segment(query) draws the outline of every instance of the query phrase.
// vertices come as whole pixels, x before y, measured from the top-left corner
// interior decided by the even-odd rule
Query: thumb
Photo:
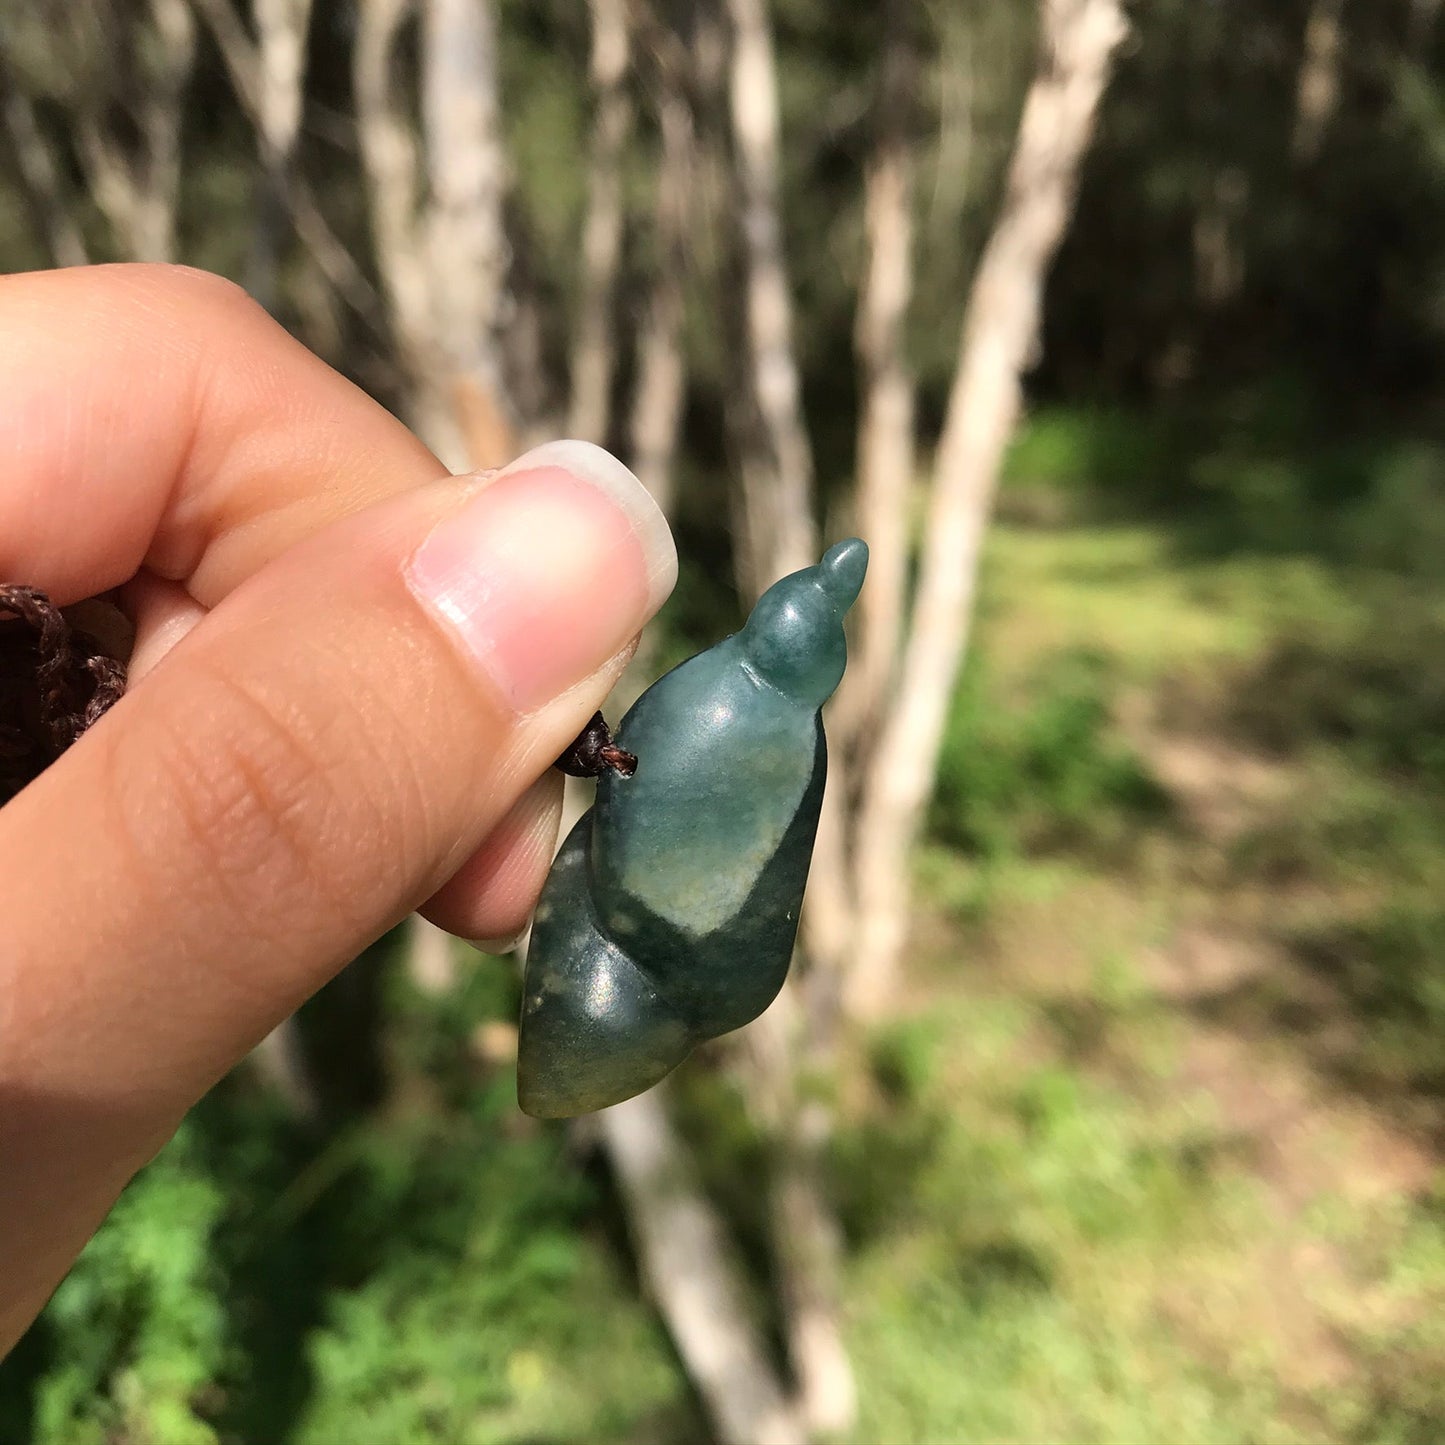
[[[665,520],[639,482],[606,452],[579,442],[544,445],[490,478],[451,477],[344,519],[281,555],[226,598],[66,756],[0,813],[0,856],[7,860],[10,899],[0,935],[0,1253],[8,1254],[25,1230],[4,1212],[17,1183],[36,1199],[88,1197],[72,1248],[188,1105],[240,1056],[367,943],[437,890],[596,711],[624,664],[636,635],[672,589],[677,563]],[[76,1191],[76,1160],[103,1181]]]

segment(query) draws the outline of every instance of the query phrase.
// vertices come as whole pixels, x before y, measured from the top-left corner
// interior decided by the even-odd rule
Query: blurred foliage
[[[567,1160],[564,1136],[518,1120],[512,1071],[482,1064],[459,1044],[487,1022],[515,1016],[515,989],[498,962],[476,964],[461,995],[443,1004],[417,997],[399,972],[387,969],[385,1049],[410,1091],[316,1127],[303,1124],[253,1079],[238,1075],[210,1097],[131,1188],[66,1281],[9,1373],[0,1374],[0,1438],[44,1445],[210,1445],[217,1441],[376,1445],[587,1438],[658,1442],[695,1434],[697,1420],[665,1338],[632,1292],[593,1179]],[[348,981],[345,974],[312,1007],[326,1010]]]
[[[1167,796],[1135,752],[1117,737],[1110,716],[1105,662],[1097,654],[1069,653],[1042,660],[1024,706],[1011,706],[989,687],[988,666],[981,653],[974,653],[948,719],[931,816],[932,834],[944,843],[993,857],[1006,852],[1098,848],[1136,837],[1140,828],[1167,811]]]
[[[221,1372],[226,1346],[222,1272],[212,1252],[213,1237],[226,1205],[220,1190],[205,1170],[195,1126],[188,1123],[159,1159],[122,1198],[107,1223],[58,1290],[47,1312],[48,1342],[56,1361],[35,1390],[32,1429],[36,1445],[104,1445],[115,1438],[152,1440],[158,1445],[210,1445],[217,1437],[195,1408]]]
[[[1235,713],[1241,727],[1270,747],[1284,750],[1318,739],[1346,748],[1366,766],[1391,771],[1445,793],[1445,609],[1424,606],[1408,597],[1370,610],[1364,622],[1344,637],[1335,639],[1292,631],[1282,638],[1244,681]]]

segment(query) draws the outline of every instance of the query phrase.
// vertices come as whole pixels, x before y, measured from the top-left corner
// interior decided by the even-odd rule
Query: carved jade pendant
[[[603,775],[594,807],[576,825],[556,859],[537,907],[525,975],[519,1050],[519,1101],[524,1112],[541,1117],[565,1117],[605,1107],[647,1090],[680,1063],[697,1043],[741,1027],[764,1011],[782,986],[791,957],[825,783],[826,750],[819,710],[841,681],[847,657],[842,622],[861,587],[867,563],[867,546],[854,538],[833,546],[819,564],[782,579],[763,595],[742,630],[669,672],[642,695],[618,726],[616,744],[639,758],[635,776]]]

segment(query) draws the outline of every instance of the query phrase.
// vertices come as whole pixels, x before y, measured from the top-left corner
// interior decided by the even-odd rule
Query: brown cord
[[[599,777],[610,771],[625,777],[631,777],[636,771],[638,759],[614,743],[610,730],[599,710],[553,766],[576,778]]]
[[[124,694],[126,674],[125,665],[107,654],[93,637],[74,628],[46,594],[28,585],[0,585],[0,805],[9,800],[66,750]]]

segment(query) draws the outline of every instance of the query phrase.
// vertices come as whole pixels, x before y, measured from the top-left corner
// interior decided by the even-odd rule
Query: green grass
[[[917,1027],[947,1032],[937,1057],[968,1060],[966,1066],[940,1067],[921,1085],[913,1106],[936,1119],[926,1164],[910,1179],[913,1219],[862,1239],[850,1274],[855,1311],[850,1338],[867,1389],[860,1438],[896,1441],[989,1440],[1229,1441],[1258,1437],[1273,1402],[1265,1378],[1231,1381],[1207,1366],[1185,1320],[1168,1318],[1183,1307],[1192,1262],[1258,1226],[1259,1208],[1238,1181],[1222,1176],[1199,1141],[1200,1123],[1188,1106],[1156,1112],[1027,1048],[999,1046],[1023,1022],[1016,1004],[956,1008]]]
[[[1227,486],[1213,519],[1238,545],[1207,546],[1198,522],[1152,518],[1098,492],[1169,459],[1161,437],[1129,438],[1120,418],[1057,418],[1032,426],[1012,460],[1003,523],[990,538],[977,647],[952,709],[919,880],[907,986],[895,1018],[853,1043],[838,1080],[829,1177],[845,1235],[844,1316],[862,1395],[857,1441],[1431,1445],[1445,1436],[1445,985],[1442,587],[1419,547],[1400,547],[1420,498],[1438,484],[1429,450],[1189,471],[1191,496]],[[308,1130],[239,1079],[217,1093],[129,1192],[0,1381],[0,1440],[17,1445],[369,1445],[702,1439],[696,1403],[664,1333],[639,1293],[616,1204],[601,1171],[580,1163],[563,1132],[518,1121],[508,1071],[477,1062],[466,1043],[478,1024],[514,1015],[514,979],[482,963],[454,1001],[439,1005],[362,968],[306,1016],[329,1079],[324,1128]],[[768,1327],[767,1145],[732,1084],[704,1061],[686,1072],[677,1102],[709,1191],[733,1222]],[[720,592],[694,587],[674,611],[672,644],[717,627]],[[1332,511],[1334,533],[1281,534],[1310,496]],[[1163,744],[1184,740],[1203,775],[1181,784]]]
[[[1035,514],[992,535],[979,647],[951,714],[941,779],[918,872],[924,920],[915,932],[915,1012],[873,1042],[873,1091],[838,1141],[840,1190],[851,1238],[850,1337],[865,1388],[861,1438],[895,1441],[1347,1441],[1357,1445],[1422,1445],[1445,1432],[1445,1217],[1434,1186],[1401,1189],[1379,1149],[1397,1127],[1403,1150],[1434,1156],[1445,1086],[1445,943],[1438,902],[1445,838],[1436,749],[1441,670],[1435,587],[1310,553],[1179,551],[1177,532],[1146,522],[1040,527]],[[1209,739],[1226,771],[1232,755],[1267,773],[1273,786],[1219,836],[1181,805],[1162,810],[1148,739],[1161,728]],[[1187,929],[1214,930],[1265,961],[1219,983],[1183,986],[1160,965]],[[1291,1100],[1306,1139],[1279,1152],[1251,1111],[1275,1089]]]

